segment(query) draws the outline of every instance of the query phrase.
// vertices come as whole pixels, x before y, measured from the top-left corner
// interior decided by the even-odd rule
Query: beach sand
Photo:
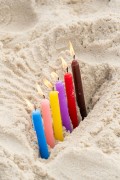
[[[120,179],[120,0],[50,0],[0,0],[0,180],[36,180],[41,179],[70,180],[111,180]],[[88,115],[72,133],[66,135],[64,142],[60,142],[56,144],[55,148],[50,150],[51,154],[48,160],[38,158],[38,152],[36,136],[31,126],[31,113],[24,100],[24,98],[28,99],[31,103],[37,103],[38,108],[42,98],[37,94],[35,82],[39,83],[47,98],[49,90],[43,85],[43,77],[51,80],[50,73],[53,71],[57,73],[62,80],[64,73],[62,69],[61,62],[59,57],[63,56],[69,67],[69,71],[71,71],[70,65],[72,59],[68,50],[68,45],[69,39],[73,44],[77,58],[80,65],[84,91]]]

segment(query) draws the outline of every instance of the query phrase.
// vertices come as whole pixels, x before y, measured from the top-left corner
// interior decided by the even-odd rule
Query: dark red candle
[[[77,60],[73,60],[71,65],[72,69],[73,76],[75,88],[77,103],[80,110],[80,112],[83,120],[87,115],[87,114],[85,102],[83,90],[81,75],[80,70],[79,64]]]
[[[73,126],[73,128],[76,128],[77,127],[79,123],[78,122],[77,111],[75,99],[74,90],[72,75],[71,73],[66,73],[64,76],[65,85],[67,98],[68,104],[69,113]]]

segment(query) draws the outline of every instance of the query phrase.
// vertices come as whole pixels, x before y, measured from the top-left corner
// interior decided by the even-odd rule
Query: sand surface
[[[0,0],[0,180],[36,180],[41,179],[70,180],[111,180],[120,179],[120,0],[87,0]],[[36,137],[31,126],[31,122],[30,111],[22,98],[27,98],[30,102],[35,103],[39,106],[41,98],[37,93],[35,83],[39,83],[48,97],[48,90],[43,84],[43,78],[50,78],[50,73],[54,71],[59,74],[60,78],[63,79],[63,73],[59,57],[64,56],[70,68],[71,59],[68,49],[68,40],[72,41],[81,69],[82,76],[88,115],[82,123],[70,135],[66,136],[65,141],[57,144],[52,151],[48,161],[38,158],[38,151],[36,141]]]

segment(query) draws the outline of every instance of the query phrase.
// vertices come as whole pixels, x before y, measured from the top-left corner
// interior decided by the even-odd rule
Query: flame
[[[57,78],[58,80],[58,74],[54,72],[51,73],[52,78],[56,80]]]
[[[72,58],[75,54],[72,43],[69,41],[70,54],[72,56]]]
[[[38,92],[40,95],[40,96],[44,96],[44,94],[41,88],[38,83],[36,83],[36,87]]]
[[[50,82],[46,79],[45,78],[44,83],[48,88],[53,88],[53,86],[51,82]]]
[[[24,99],[27,105],[30,109],[31,110],[35,109],[34,108],[34,105],[29,101],[30,100]]]
[[[68,67],[66,61],[62,58],[64,57],[61,57],[62,65],[63,69],[66,69]]]

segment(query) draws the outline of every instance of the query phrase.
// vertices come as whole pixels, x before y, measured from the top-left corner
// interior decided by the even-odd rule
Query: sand
[[[20,180],[24,179],[27,180],[49,179],[62,180],[66,179],[81,180],[109,180],[120,179],[120,0],[50,0],[0,0],[0,180]],[[40,103],[41,99],[36,90],[35,83],[39,83],[48,98],[48,90],[43,83],[43,78],[47,78],[51,81],[50,74],[53,71],[59,74],[60,78],[63,79],[63,72],[59,57],[62,56],[66,59],[70,69],[71,57],[68,50],[68,43],[69,39],[73,44],[79,64],[80,64],[88,115],[71,134],[66,135],[64,142],[57,143],[54,149],[50,150],[51,154],[48,160],[38,158],[38,152],[35,134],[31,126],[31,113],[24,100],[25,97],[32,103],[37,103],[38,108]]]

